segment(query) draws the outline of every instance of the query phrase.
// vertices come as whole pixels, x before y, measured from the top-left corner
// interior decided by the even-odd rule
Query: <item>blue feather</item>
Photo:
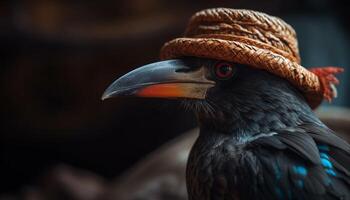
[[[307,174],[307,169],[305,167],[301,166],[294,166],[293,168],[294,172],[303,176],[306,176]]]
[[[326,171],[325,169],[326,173],[332,176],[336,176],[337,175],[336,172],[332,169],[326,169]]]
[[[329,156],[325,153],[320,153],[320,157],[322,158],[329,159]]]
[[[331,163],[328,159],[321,158],[321,162],[324,167],[327,168],[333,168],[332,164]]]

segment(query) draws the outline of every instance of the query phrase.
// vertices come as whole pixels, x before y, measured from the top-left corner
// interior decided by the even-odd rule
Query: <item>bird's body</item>
[[[237,77],[241,87],[231,88],[226,92],[231,95],[210,102],[216,102],[214,116],[209,116],[199,110],[199,119],[202,125],[200,135],[190,153],[187,170],[187,181],[190,200],[239,199],[350,199],[350,193],[349,186],[350,182],[349,170],[350,164],[350,147],[346,142],[339,138],[316,117],[303,98],[288,82],[262,71],[246,68],[239,72],[244,75]],[[219,120],[221,115],[223,123]]]

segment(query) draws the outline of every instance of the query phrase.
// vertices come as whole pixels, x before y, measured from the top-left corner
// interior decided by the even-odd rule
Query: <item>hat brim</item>
[[[233,62],[244,64],[264,70],[283,78],[287,80],[301,91],[311,108],[315,108],[320,105],[323,99],[322,86],[317,76],[297,63],[290,60],[276,53],[247,44],[239,42],[214,38],[177,38],[166,43],[162,48],[160,56],[162,60],[190,56],[208,58]]]

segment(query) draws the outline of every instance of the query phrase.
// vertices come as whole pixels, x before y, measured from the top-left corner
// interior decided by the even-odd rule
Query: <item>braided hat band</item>
[[[249,65],[256,68],[265,70],[287,80],[295,86],[302,92],[311,108],[315,108],[321,103],[324,98],[330,101],[335,95],[332,85],[339,83],[334,74],[342,71],[342,69],[333,67],[312,69],[308,70],[301,66],[296,34],[292,27],[279,18],[270,16],[266,14],[254,11],[222,8],[204,10],[197,13],[191,18],[185,33],[184,37],[175,39],[168,42],[162,47],[161,54],[161,59],[166,59],[177,58],[185,56],[192,56],[222,60]]]

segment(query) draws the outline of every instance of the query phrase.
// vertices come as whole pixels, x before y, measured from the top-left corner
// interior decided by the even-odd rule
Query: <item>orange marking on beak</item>
[[[148,86],[140,90],[137,94],[137,96],[146,97],[161,97],[165,98],[180,97],[184,97],[186,94],[187,88],[183,86],[186,86],[179,83],[166,83],[162,84],[157,84]]]

